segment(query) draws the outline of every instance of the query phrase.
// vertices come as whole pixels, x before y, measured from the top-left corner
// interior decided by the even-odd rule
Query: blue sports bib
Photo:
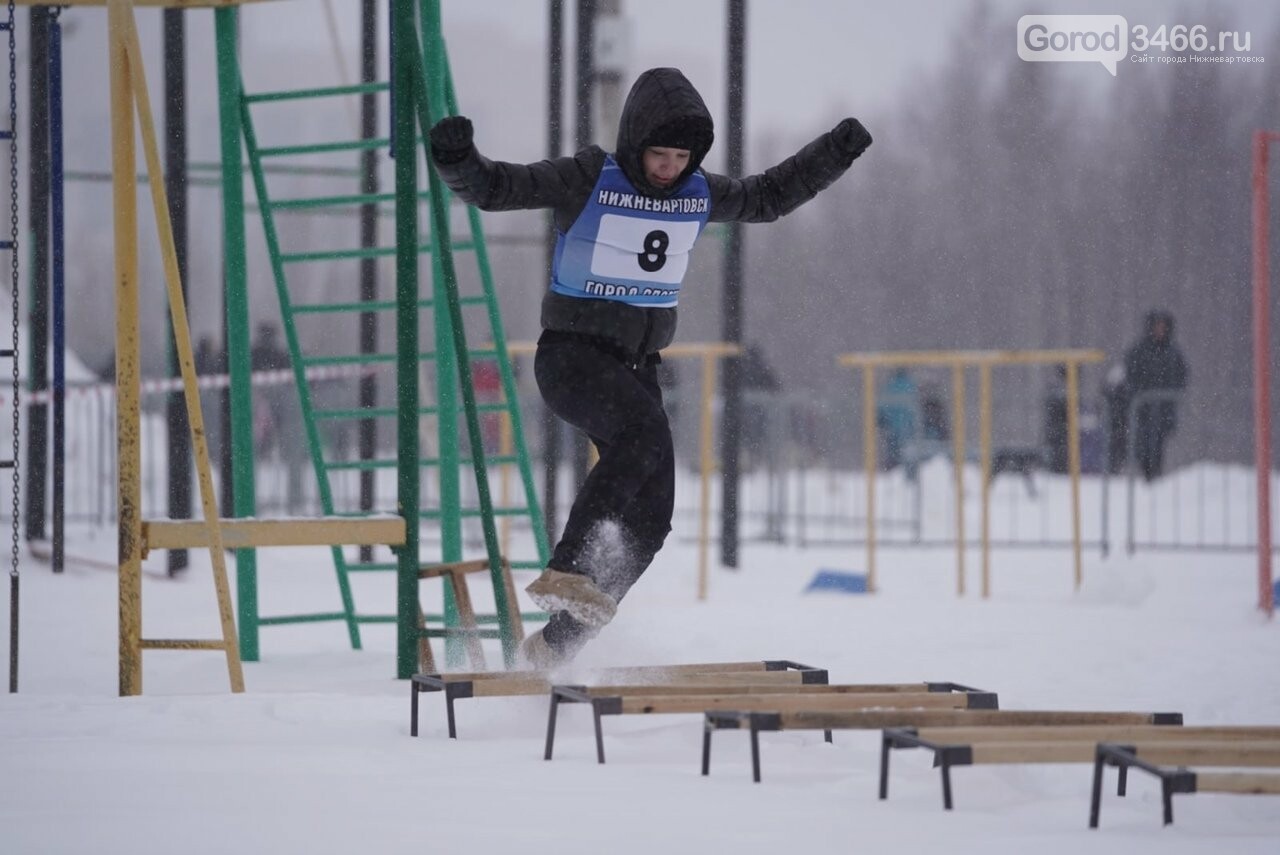
[[[610,154],[584,209],[568,230],[558,235],[552,270],[551,290],[570,297],[613,300],[637,306],[671,308],[677,305],[681,283],[688,266],[689,254],[709,216],[709,189],[704,174],[699,170],[687,179],[677,194],[661,200],[639,194]]]

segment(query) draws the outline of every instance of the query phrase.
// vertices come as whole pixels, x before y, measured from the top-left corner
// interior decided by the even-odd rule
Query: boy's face
[[[684,149],[650,146],[643,151],[643,165],[646,181],[657,187],[668,187],[682,174],[689,163],[691,151]]]

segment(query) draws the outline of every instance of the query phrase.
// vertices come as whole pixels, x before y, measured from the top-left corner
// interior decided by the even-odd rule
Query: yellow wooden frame
[[[983,474],[981,506],[982,598],[990,596],[990,501],[992,370],[995,366],[1065,364],[1067,373],[1068,466],[1071,484],[1073,572],[1075,590],[1082,584],[1080,514],[1079,377],[1081,364],[1102,362],[1106,355],[1099,350],[1071,349],[1001,351],[921,351],[850,353],[837,356],[839,366],[861,369],[863,377],[863,428],[867,526],[866,553],[868,591],[876,591],[875,482],[877,467],[876,395],[875,369],[914,366],[950,367],[952,372],[952,429],[956,495],[957,595],[966,593],[963,470],[965,450],[965,370],[973,366],[979,369],[980,468]]]
[[[139,37],[133,11],[135,5],[175,8],[225,7],[258,0],[167,0],[100,0],[96,2],[63,2],[58,5],[103,5],[107,6],[111,103],[116,309],[116,349],[119,539],[119,694],[141,694],[143,649],[224,650],[232,692],[243,692],[244,683],[225,563],[226,547],[367,544],[401,545],[405,539],[405,523],[402,517],[222,520],[218,514],[185,304],[164,182],[150,182],[173,330],[191,432],[204,520],[141,520],[140,353],[135,112],[147,170],[152,177],[163,174]],[[221,639],[146,639],[142,638],[141,563],[150,549],[208,547],[212,563],[222,634]]]

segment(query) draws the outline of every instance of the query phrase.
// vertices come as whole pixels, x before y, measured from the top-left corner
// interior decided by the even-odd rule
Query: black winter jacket
[[[473,145],[462,160],[444,164],[436,157],[435,166],[445,183],[464,201],[486,211],[552,208],[557,231],[565,233],[583,211],[608,156],[599,146],[589,146],[570,156],[525,165],[491,160],[480,154]],[[845,172],[858,153],[845,151],[830,131],[813,140],[794,155],[762,173],[739,179],[705,172],[710,192],[709,221],[769,222],[791,212],[831,184]],[[614,157],[638,192],[655,197],[671,196],[698,167],[708,151],[693,151],[686,172],[668,188],[654,188],[644,180],[642,156],[649,133],[678,117],[697,117],[711,124],[711,115],[693,85],[676,69],[657,67],[639,76],[623,107]],[[677,309],[633,306],[618,301],[564,296],[548,290],[542,304],[542,328],[609,339],[628,353],[639,355],[657,352],[671,343],[677,324]]]

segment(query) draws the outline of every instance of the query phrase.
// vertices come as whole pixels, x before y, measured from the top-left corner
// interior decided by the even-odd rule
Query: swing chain
[[[19,464],[20,446],[20,361],[18,355],[20,342],[19,321],[20,306],[19,241],[17,108],[16,21],[15,0],[8,0],[9,96],[9,154],[11,201],[10,241],[12,316],[12,380],[13,390],[12,439],[12,543],[10,576],[17,580],[20,550],[20,468]]]

